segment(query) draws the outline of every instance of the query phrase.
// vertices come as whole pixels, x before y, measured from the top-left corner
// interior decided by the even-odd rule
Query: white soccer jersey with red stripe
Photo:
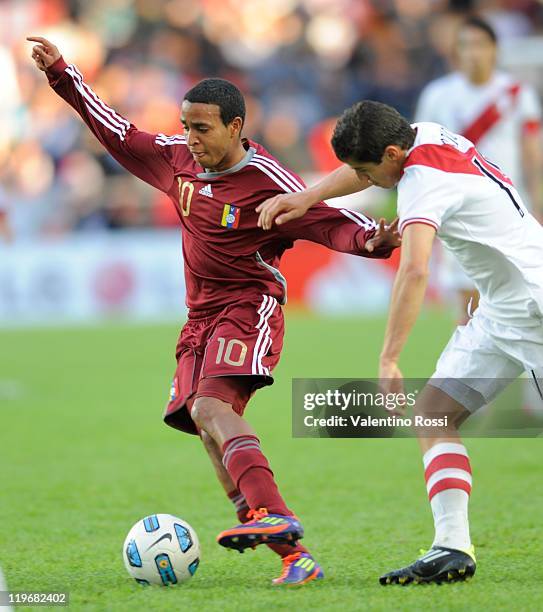
[[[436,123],[417,123],[412,126],[418,131],[413,147],[409,150],[398,187],[398,213],[401,233],[411,223],[423,223],[434,227],[444,245],[456,258],[466,273],[474,282],[481,295],[480,307],[489,318],[499,322],[524,326],[543,325],[543,228],[526,208],[510,180],[492,163],[479,154],[472,142]]]
[[[461,134],[473,142],[482,154],[492,159],[513,181],[519,191],[524,192],[523,181],[521,144],[523,135],[527,132],[539,130],[541,118],[541,105],[536,92],[529,86],[520,82],[510,75],[502,72],[496,72],[488,82],[482,85],[474,85],[461,72],[454,72],[429,83],[421,94],[415,115],[415,122],[435,122],[444,125],[453,132]]]

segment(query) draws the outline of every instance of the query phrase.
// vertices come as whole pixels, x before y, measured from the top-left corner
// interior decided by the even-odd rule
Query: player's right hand
[[[59,59],[61,55],[57,47],[45,38],[41,37],[27,37],[26,40],[39,43],[39,44],[33,46],[32,51],[32,57],[40,70],[45,71]]]
[[[306,191],[284,194],[272,197],[262,203],[256,208],[256,212],[259,213],[258,226],[265,230],[271,229],[275,220],[276,225],[280,225],[297,218],[302,217],[315,202],[307,196]]]

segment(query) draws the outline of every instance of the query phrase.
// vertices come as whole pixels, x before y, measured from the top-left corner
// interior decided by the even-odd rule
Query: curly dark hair
[[[386,147],[390,145],[396,145],[408,150],[413,144],[415,139],[415,132],[406,119],[393,108],[385,104],[369,100],[364,100],[353,105],[342,114],[337,123],[332,138],[332,146],[337,157],[342,161],[350,160],[363,163],[365,162],[380,163],[383,157]]]
[[[213,104],[219,106],[221,119],[224,125],[230,124],[234,118],[239,117],[245,122],[246,109],[245,102],[243,95],[236,85],[227,80],[218,78],[209,78],[201,81],[197,84],[185,94],[184,99],[192,103],[196,103]]]

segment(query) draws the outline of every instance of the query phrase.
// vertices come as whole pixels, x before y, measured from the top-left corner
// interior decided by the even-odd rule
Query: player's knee
[[[201,397],[196,399],[192,407],[191,416],[195,424],[202,430],[202,434],[208,433],[213,430],[213,423],[222,412],[229,406],[220,400],[208,397]]]
[[[469,414],[464,407],[440,389],[428,385],[423,391],[415,405],[414,410],[414,416],[419,416],[425,419],[427,418],[432,419],[447,417],[447,422],[448,426],[455,427],[466,418]]]

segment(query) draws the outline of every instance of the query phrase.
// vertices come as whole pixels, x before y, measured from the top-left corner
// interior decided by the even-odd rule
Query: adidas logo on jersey
[[[213,194],[212,189],[210,184],[207,184],[199,190],[199,194],[209,197],[213,197]]]

